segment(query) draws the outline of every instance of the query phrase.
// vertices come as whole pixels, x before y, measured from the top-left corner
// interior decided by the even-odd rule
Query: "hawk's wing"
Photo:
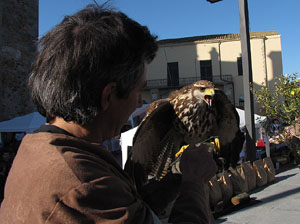
[[[215,90],[214,103],[216,110],[216,124],[213,135],[219,136],[220,141],[221,145],[221,155],[225,158],[226,162],[227,169],[230,164],[235,166],[239,158],[239,154],[242,148],[243,142],[243,137],[239,127],[240,119],[239,121],[239,116],[234,106],[223,91],[219,90]]]
[[[174,130],[173,121],[176,115],[173,108],[168,99],[155,101],[150,105],[146,115],[138,128],[133,140],[133,146],[128,160],[125,166],[125,170],[131,174],[136,180],[136,184],[145,184],[149,178],[153,177],[157,179],[165,175],[176,153],[175,151],[179,149],[182,139],[179,133]]]
[[[217,126],[214,132],[214,134],[218,135],[220,139],[221,144],[226,144],[230,142],[234,139],[235,135],[235,134],[239,129],[239,116],[234,106],[223,91],[219,90],[215,90],[215,94],[213,102],[216,109],[216,122]]]
[[[164,213],[165,209],[177,196],[181,180],[180,176],[171,172],[165,173],[169,168],[170,164],[173,160],[176,153],[178,151],[183,138],[179,133],[174,130],[173,123],[176,115],[172,105],[170,104],[169,99],[154,101],[149,107],[146,115],[138,128],[133,140],[133,146],[125,166],[125,169],[134,180],[137,189],[139,193],[155,213],[158,214]],[[153,176],[152,180],[149,176]]]

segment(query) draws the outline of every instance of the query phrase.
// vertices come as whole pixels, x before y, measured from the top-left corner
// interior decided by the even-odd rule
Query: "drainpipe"
[[[196,80],[198,80],[197,69],[197,57],[195,60],[195,68]]]
[[[267,63],[266,44],[267,37],[265,37],[263,38],[264,50],[264,55],[265,69],[265,85],[268,89],[268,76]]]
[[[221,58],[221,46],[220,48],[221,44],[221,41],[218,42],[219,54],[218,53],[219,57],[219,69],[220,73],[219,71],[220,76],[220,80],[222,80],[222,73]]]

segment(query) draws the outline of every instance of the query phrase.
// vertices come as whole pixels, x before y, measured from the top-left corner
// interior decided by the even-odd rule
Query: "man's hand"
[[[198,147],[194,146],[190,146],[186,149],[184,151],[181,157],[179,166],[182,174],[182,182],[179,195],[174,204],[169,220],[170,223],[189,223],[210,224],[214,222],[209,203],[208,182],[215,174],[217,170],[217,167],[214,160],[212,154],[208,151],[210,146],[203,144]]]
[[[185,182],[185,181],[192,182],[201,182],[205,183],[209,181],[215,174],[217,171],[217,167],[213,158],[212,153],[208,152],[209,148],[206,144],[202,144],[198,147],[194,146],[190,146],[185,150],[184,151],[180,160],[180,168],[182,175],[182,181]]]

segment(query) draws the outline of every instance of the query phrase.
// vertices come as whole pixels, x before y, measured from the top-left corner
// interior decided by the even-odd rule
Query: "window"
[[[202,80],[206,80],[213,81],[212,68],[212,61],[210,60],[200,60],[200,68],[201,78]]]
[[[238,57],[237,60],[238,72],[238,76],[243,76],[243,70],[242,61],[242,57]]]
[[[167,63],[167,80],[168,86],[179,86],[179,77],[178,62],[169,62],[171,63]]]

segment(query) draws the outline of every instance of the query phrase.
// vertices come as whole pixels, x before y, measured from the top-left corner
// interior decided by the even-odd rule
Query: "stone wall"
[[[27,86],[27,82],[31,65],[35,55],[35,43],[38,37],[38,0],[1,0],[0,3],[0,121],[8,120],[17,116],[29,113],[35,110],[35,109],[31,101]]]

